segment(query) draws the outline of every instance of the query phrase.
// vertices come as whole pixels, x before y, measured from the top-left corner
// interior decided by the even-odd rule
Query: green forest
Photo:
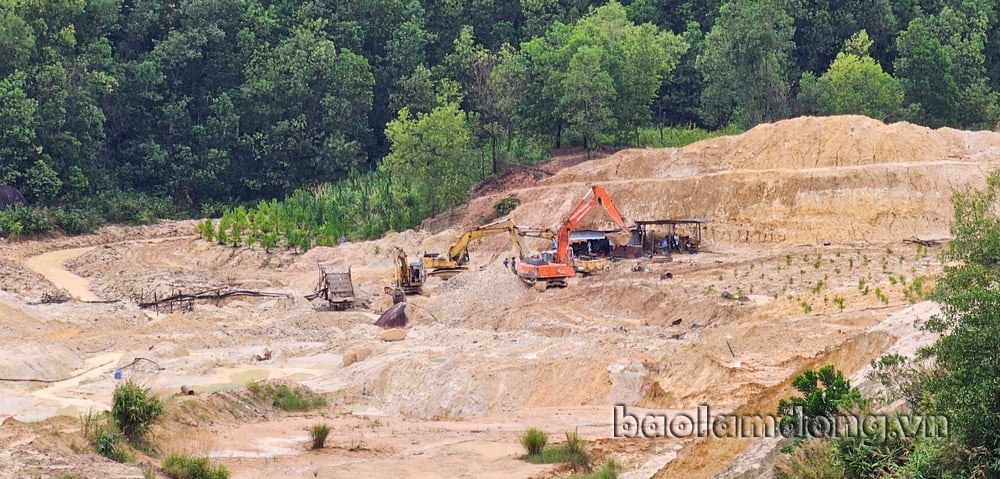
[[[105,222],[146,222],[163,217],[216,217],[244,206],[228,223],[275,223],[252,236],[285,235],[363,238],[406,227],[463,202],[474,185],[504,173],[511,164],[544,160],[554,148],[675,145],[792,116],[856,113],[887,121],[905,120],[934,127],[990,129],[997,123],[1000,55],[996,1],[979,0],[828,1],[813,0],[641,0],[605,3],[582,0],[290,0],[0,0],[0,182],[20,189],[31,206],[0,212],[0,235],[89,231]]]

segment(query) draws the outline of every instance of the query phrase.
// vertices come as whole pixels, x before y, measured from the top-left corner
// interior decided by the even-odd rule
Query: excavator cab
[[[423,285],[426,280],[427,273],[423,263],[419,261],[408,262],[405,251],[397,247],[394,259],[395,264],[393,277],[395,290],[390,291],[391,288],[386,288],[387,292],[393,294],[395,299],[398,295],[397,291],[401,291],[405,294],[421,294]]]
[[[518,263],[516,273],[525,282],[543,290],[551,286],[566,287],[566,279],[575,276],[578,268],[585,274],[601,268],[601,265],[584,263],[575,260],[569,242],[569,238],[579,222],[590,210],[597,206],[603,207],[610,217],[623,229],[627,229],[624,219],[608,194],[603,188],[593,185],[589,190],[564,219],[555,236],[556,244],[554,250],[542,252],[538,257]]]

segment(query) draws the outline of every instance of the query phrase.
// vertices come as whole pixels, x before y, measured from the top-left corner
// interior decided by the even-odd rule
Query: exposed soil
[[[888,350],[909,351],[934,339],[912,327],[935,312],[933,304],[914,302],[913,278],[940,273],[939,250],[902,242],[909,237],[947,238],[952,191],[981,184],[1000,158],[1000,134],[884,124],[861,117],[798,118],[758,127],[743,135],[708,140],[680,149],[625,150],[590,162],[572,155],[538,178],[520,169],[461,208],[426,223],[419,231],[394,232],[381,239],[295,253],[214,245],[191,236],[194,222],[168,222],[146,227],[110,227],[90,236],[0,243],[0,423],[0,477],[141,477],[141,465],[113,463],[91,453],[82,436],[79,415],[109,408],[117,368],[166,400],[168,416],[153,432],[158,455],[136,460],[156,465],[171,450],[208,455],[240,477],[565,477],[566,468],[521,462],[518,435],[529,427],[543,428],[555,439],[572,430],[585,439],[596,463],[613,458],[625,469],[623,477],[754,477],[774,459],[774,442],[733,439],[612,439],[613,404],[663,411],[689,410],[707,402],[717,412],[772,413],[778,400],[793,394],[789,380],[802,368],[832,363],[864,386],[867,363]],[[403,247],[411,257],[446,249],[462,230],[490,216],[498,199],[514,195],[522,204],[511,213],[518,223],[552,228],[593,183],[606,187],[628,220],[705,216],[710,219],[700,255],[675,255],[671,262],[622,261],[603,274],[571,280],[569,287],[541,292],[526,287],[500,263],[515,250],[503,234],[472,244],[472,268],[446,282],[431,277],[423,295],[408,297],[407,337],[399,342],[382,342],[373,322],[392,303],[383,290],[391,278],[393,246]],[[285,379],[325,395],[329,406],[304,413],[284,413],[245,399],[247,382]],[[316,285],[318,260],[350,268],[362,307],[342,312],[321,310],[303,298]],[[218,288],[246,289],[288,295],[282,298],[241,297],[195,303],[193,307],[142,311],[135,304],[151,298]],[[326,449],[310,452],[307,428],[325,421],[332,429]],[[372,356],[345,368],[344,353],[369,348]],[[600,212],[587,215],[584,228],[610,224]],[[52,296],[70,299],[62,304],[38,301]],[[542,249],[545,241],[530,240],[529,248]],[[181,385],[198,394],[179,396]]]

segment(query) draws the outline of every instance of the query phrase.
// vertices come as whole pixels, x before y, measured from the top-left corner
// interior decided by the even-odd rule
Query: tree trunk
[[[498,161],[497,144],[497,140],[496,136],[491,136],[492,163],[492,173],[495,177],[498,173]]]

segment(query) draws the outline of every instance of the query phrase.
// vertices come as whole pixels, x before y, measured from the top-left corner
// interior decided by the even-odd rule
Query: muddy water
[[[24,263],[28,268],[35,272],[40,274],[57,287],[67,290],[71,296],[82,301],[100,301],[101,299],[92,293],[89,288],[89,281],[64,269],[64,263],[69,260],[85,254],[93,249],[93,247],[84,247],[54,251],[30,258]]]

